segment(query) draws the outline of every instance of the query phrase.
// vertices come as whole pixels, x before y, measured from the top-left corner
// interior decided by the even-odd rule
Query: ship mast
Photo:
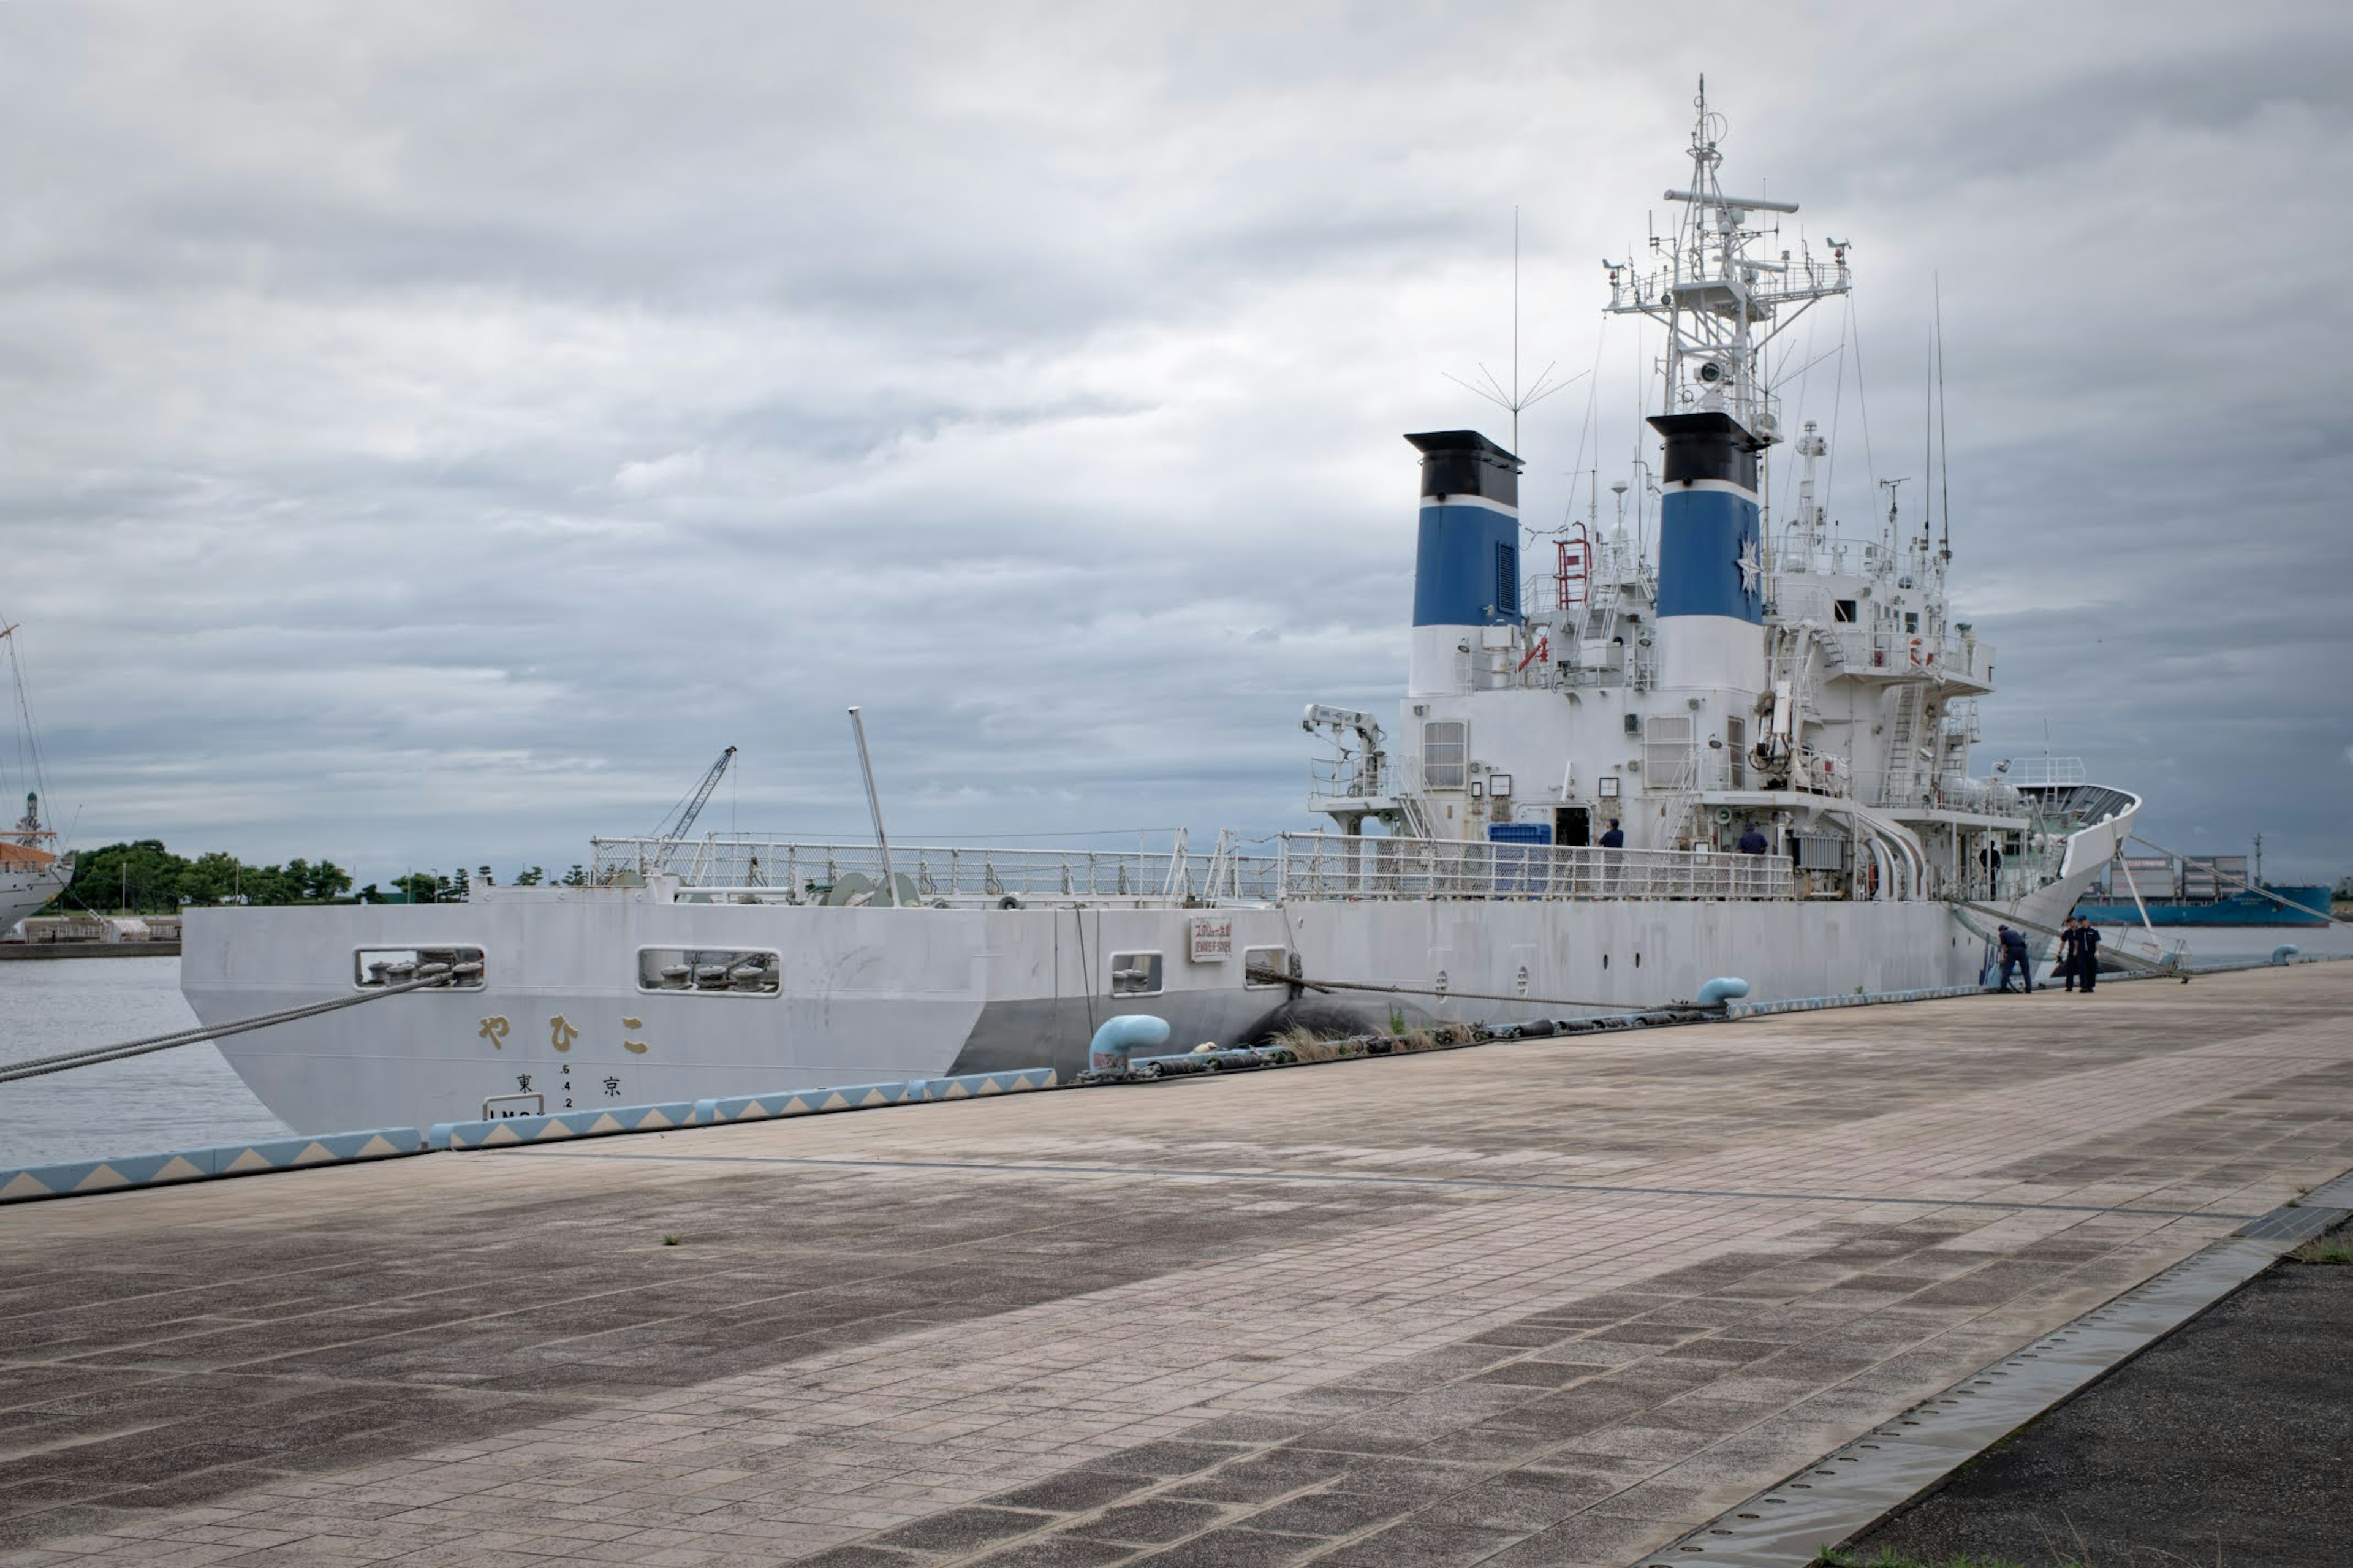
[[[1688,187],[1663,193],[1684,209],[1672,241],[1654,234],[1650,244],[1660,263],[1650,268],[1604,260],[1611,284],[1610,313],[1642,314],[1666,328],[1662,413],[1719,411],[1727,415],[1761,447],[1778,439],[1777,401],[1763,374],[1762,350],[1817,300],[1848,293],[1851,282],[1844,243],[1831,240],[1832,260],[1816,261],[1802,239],[1796,253],[1781,248],[1777,260],[1755,252],[1778,227],[1750,226],[1752,214],[1794,215],[1796,203],[1725,195],[1719,177],[1725,119],[1708,109],[1704,75],[1700,79],[1690,153],[1692,173]]]

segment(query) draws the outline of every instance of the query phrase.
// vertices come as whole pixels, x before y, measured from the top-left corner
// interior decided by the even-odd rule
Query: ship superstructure
[[[1617,825],[1627,847],[1731,852],[1752,829],[1799,871],[1810,894],[1856,899],[2010,896],[2063,873],[2063,828],[2131,805],[2124,792],[2084,795],[2051,820],[2003,778],[1969,776],[1979,700],[1992,693],[1996,649],[1950,612],[1950,542],[1903,520],[1892,498],[1885,521],[1858,539],[1831,522],[1821,491],[1827,442],[1813,422],[1784,443],[1778,398],[1764,376],[1764,350],[1805,309],[1851,289],[1848,245],[1759,254],[1772,232],[1757,216],[1796,213],[1798,203],[1725,195],[1719,180],[1721,122],[1702,98],[1687,185],[1665,193],[1685,216],[1653,268],[1609,262],[1609,312],[1641,314],[1663,327],[1657,470],[1634,475],[1637,531],[1630,536],[1620,484],[1618,518],[1605,530],[1598,512],[1539,542],[1538,571],[1523,569],[1517,458],[1473,430],[1414,434],[1422,477],[1410,674],[1393,759],[1378,721],[1360,712],[1317,705],[1304,721],[1335,743],[1309,804],[1353,834],[1373,820],[1409,837],[1586,846]],[[1766,510],[1768,463],[1788,449],[1799,464],[1794,516],[1776,521]],[[1655,553],[1641,536],[1646,513],[1656,519]]]
[[[1970,777],[1977,702],[1992,692],[1994,651],[1948,612],[1947,545],[1899,513],[1855,538],[1831,521],[1817,478],[1829,447],[1810,425],[1787,443],[1761,352],[1800,311],[1851,287],[1846,246],[1767,255],[1768,217],[1794,204],[1726,197],[1717,178],[1721,124],[1701,107],[1679,232],[1651,270],[1612,266],[1610,310],[1651,316],[1668,330],[1654,430],[1661,451],[1606,530],[1598,515],[1531,543],[1519,513],[1520,458],[1475,430],[1417,433],[1419,524],[1407,684],[1396,738],[1373,713],[1315,704],[1303,722],[1332,742],[1309,802],[1338,828],[1147,854],[666,837],[597,841],[586,887],[480,888],[462,904],[191,911],[184,934],[183,991],[208,1024],[385,990],[372,1004],[224,1039],[223,1053],[275,1113],[303,1131],[683,1100],[1018,1068],[1083,1069],[1090,1036],[1113,1014],[1155,1014],[1178,1045],[1246,1042],[1293,1025],[1350,1032],[1440,1019],[1507,1022],[1646,1008],[1699,997],[1712,976],[1741,976],[1757,999],[1971,984],[1983,974],[1995,920],[2047,931],[2126,839],[2138,798],[2082,779]],[[1776,449],[1799,461],[1795,515],[1772,518],[1765,480]]]

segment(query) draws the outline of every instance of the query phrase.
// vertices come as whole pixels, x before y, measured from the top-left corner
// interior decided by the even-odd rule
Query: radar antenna
[[[1643,314],[1668,330],[1663,374],[1665,414],[1718,410],[1731,416],[1760,447],[1778,440],[1777,401],[1763,372],[1765,347],[1818,300],[1847,293],[1852,286],[1844,243],[1831,241],[1831,259],[1817,261],[1803,240],[1773,257],[1757,254],[1767,237],[1778,237],[1778,224],[1751,226],[1752,214],[1789,215],[1799,210],[1796,202],[1725,195],[1719,178],[1725,121],[1709,109],[1703,75],[1695,99],[1689,187],[1663,193],[1683,209],[1672,242],[1654,235],[1651,247],[1665,259],[1647,272],[1634,261],[1603,261],[1612,287],[1608,312]]]
[[[1557,362],[1549,362],[1532,384],[1524,389],[1520,385],[1520,208],[1514,208],[1512,363],[1509,389],[1482,362],[1477,367],[1484,385],[1446,373],[1445,378],[1511,414],[1512,420],[1511,450],[1516,455],[1519,450],[1519,417],[1522,412],[1588,375],[1589,371],[1558,381],[1551,379]]]

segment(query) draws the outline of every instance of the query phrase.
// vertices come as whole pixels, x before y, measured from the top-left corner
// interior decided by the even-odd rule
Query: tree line
[[[497,880],[490,866],[454,873],[416,872],[391,879],[387,887],[371,883],[353,891],[353,877],[330,860],[294,858],[281,865],[253,865],[217,850],[190,859],[171,852],[161,840],[142,840],[77,852],[73,879],[45,912],[58,914],[87,913],[172,914],[189,905],[244,904],[273,906],[344,902],[441,902],[464,900],[477,881],[488,886]],[[554,879],[541,866],[527,867],[511,879],[515,886],[585,886],[588,876],[577,863]]]
[[[186,905],[242,901],[255,906],[330,902],[343,898],[352,889],[353,878],[330,860],[292,859],[282,865],[253,866],[220,851],[208,852],[192,859],[172,853],[160,840],[142,840],[76,852],[73,879],[50,907],[50,913],[171,914]]]

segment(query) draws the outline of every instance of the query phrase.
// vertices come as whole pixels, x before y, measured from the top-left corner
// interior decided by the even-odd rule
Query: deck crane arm
[[[731,745],[724,750],[708,771],[690,797],[675,809],[675,826],[668,816],[653,836],[664,845],[674,844],[685,838],[717,786],[736,753],[736,748]]]

